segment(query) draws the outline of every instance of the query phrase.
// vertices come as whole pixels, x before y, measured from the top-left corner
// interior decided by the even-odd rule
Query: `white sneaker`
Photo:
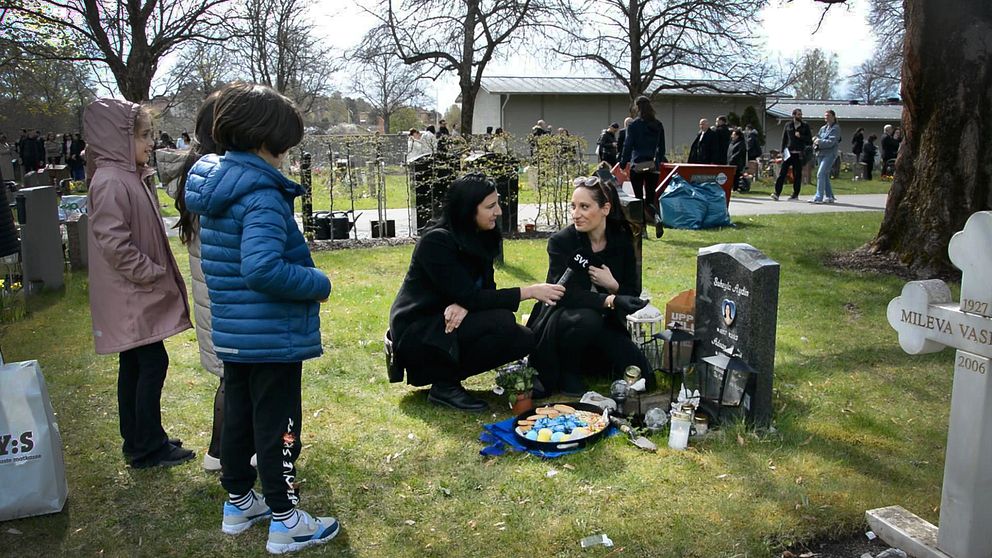
[[[221,471],[222,469],[221,463],[219,458],[208,455],[210,454],[205,452],[203,462],[203,469],[208,472],[214,472]]]
[[[256,523],[271,517],[271,510],[265,503],[261,495],[252,489],[253,502],[251,507],[247,510],[242,510],[229,501],[225,501],[223,509],[223,514],[222,531],[226,534],[235,535],[243,532]]]
[[[301,510],[297,510],[298,520],[294,528],[288,528],[283,521],[271,520],[266,549],[269,553],[280,554],[301,550],[307,547],[328,542],[337,535],[340,529],[338,521],[332,517],[319,517],[315,518]]]

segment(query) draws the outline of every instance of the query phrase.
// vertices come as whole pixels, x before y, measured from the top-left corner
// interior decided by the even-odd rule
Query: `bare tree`
[[[0,12],[8,15],[3,23],[10,38],[27,53],[38,57],[71,61],[87,61],[106,66],[114,77],[117,88],[126,99],[136,102],[148,100],[153,79],[162,60],[188,41],[213,41],[225,38],[217,34],[223,19],[222,11],[228,0],[132,0],[125,2],[109,0],[0,0]]]
[[[433,79],[446,71],[457,74],[462,103],[461,127],[462,133],[471,134],[475,100],[486,68],[499,53],[514,47],[510,43],[511,38],[518,46],[527,39],[524,30],[536,29],[549,20],[558,8],[558,0],[406,0],[398,6],[396,0],[375,0],[365,7],[366,12],[378,19],[379,24],[368,33],[363,44],[375,48],[392,50],[407,64],[425,63]]]
[[[764,0],[587,0],[559,24],[566,39],[552,49],[573,62],[590,62],[625,86],[632,101],[640,94],[653,95],[665,89],[702,87],[720,91],[741,91],[741,83],[760,84],[769,77],[769,71],[760,61],[758,40],[751,30]]]
[[[850,92],[852,96],[869,104],[874,104],[898,93],[899,78],[898,71],[893,72],[889,62],[883,52],[877,50],[874,55],[860,65],[855,73],[850,76]]]
[[[794,78],[792,86],[796,97],[800,98],[824,100],[833,98],[834,89],[838,81],[839,65],[836,54],[827,54],[818,48],[806,51],[795,63]]]
[[[423,76],[420,65],[407,65],[392,52],[358,49],[351,57],[353,72],[352,90],[358,95],[366,100],[383,119],[384,130],[390,131],[390,118],[399,108],[420,104],[426,99],[421,80]]]
[[[876,51],[887,66],[898,72],[903,60],[903,47],[905,32],[905,20],[903,0],[869,0],[869,13],[867,18],[876,39]]]
[[[243,73],[253,82],[267,85],[292,98],[302,110],[308,111],[318,96],[330,93],[335,56],[330,47],[323,45],[315,30],[310,13],[314,3],[310,0],[244,0],[239,7],[240,16],[237,20],[234,44],[238,51]]]

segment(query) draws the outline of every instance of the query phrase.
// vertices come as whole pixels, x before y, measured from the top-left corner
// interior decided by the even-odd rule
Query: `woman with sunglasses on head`
[[[448,192],[441,219],[426,230],[414,249],[410,265],[390,312],[390,337],[393,343],[394,369],[405,369],[407,382],[414,386],[431,385],[428,401],[464,411],[484,411],[488,405],[462,388],[461,381],[527,355],[534,346],[534,338],[529,329],[517,324],[514,314],[522,300],[534,299],[553,306],[563,295],[565,287],[544,283],[522,287],[496,289],[493,262],[503,243],[497,223],[501,213],[495,184],[480,174],[469,174],[454,181]],[[402,376],[391,376],[391,380],[399,382]]]
[[[637,365],[651,383],[649,366],[644,356],[631,339],[625,327],[625,316],[644,307],[647,302],[638,298],[641,288],[630,227],[623,218],[616,190],[596,177],[575,178],[571,204],[572,224],[551,237],[548,244],[549,263],[548,282],[560,281],[570,267],[574,272],[565,280],[566,293],[554,307],[537,305],[528,324],[538,341],[528,363],[540,372],[534,395],[538,399],[558,390],[569,396],[580,396],[587,390],[582,374],[597,370],[610,370],[612,378],[621,378],[626,366]],[[587,270],[575,272],[576,257],[590,261]]]

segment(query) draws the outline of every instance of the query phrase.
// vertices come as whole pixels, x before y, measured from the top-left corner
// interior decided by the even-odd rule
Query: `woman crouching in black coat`
[[[454,181],[449,189],[441,220],[424,233],[415,247],[409,268],[390,312],[390,336],[394,344],[394,366],[406,370],[407,383],[416,386],[431,385],[427,400],[461,410],[480,411],[487,409],[487,404],[469,394],[461,385],[462,380],[525,356],[534,348],[534,337],[530,330],[516,323],[514,313],[522,300],[535,299],[552,306],[564,295],[564,287],[543,283],[524,287],[496,289],[493,260],[500,251],[502,240],[497,224],[501,213],[495,184],[480,174],[471,174]]]
[[[639,298],[641,282],[637,271],[631,230],[623,218],[616,190],[596,177],[575,179],[571,205],[572,224],[551,237],[548,244],[549,263],[548,282],[559,280],[577,254],[590,261],[589,269],[573,274],[567,281],[565,294],[555,307],[538,305],[528,322],[538,340],[528,363],[539,371],[540,386],[536,386],[534,397],[545,396],[559,390],[566,395],[579,396],[587,390],[582,374],[600,370],[609,370],[613,378],[621,378],[626,366],[637,365],[653,389],[653,376],[645,357],[631,339],[625,326],[625,316],[647,305]]]

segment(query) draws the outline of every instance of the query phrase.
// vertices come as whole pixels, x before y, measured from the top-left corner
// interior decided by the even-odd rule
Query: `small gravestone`
[[[890,302],[887,309],[887,321],[898,333],[899,345],[909,354],[934,353],[950,347],[956,348],[948,435],[938,528],[898,506],[869,510],[866,514],[869,525],[886,542],[916,557],[939,558],[992,557],[992,496],[988,493],[992,483],[992,429],[992,419],[992,343],[992,210],[972,214],[963,230],[953,235],[948,250],[951,262],[962,271],[960,303],[953,303],[948,285],[939,280],[916,281],[905,284],[900,296]]]
[[[697,278],[695,312],[695,331],[698,357],[709,357],[722,352],[738,355],[757,371],[747,383],[740,410],[750,424],[769,425],[772,417],[772,392],[775,350],[780,266],[754,247],[743,243],[716,245],[700,249],[697,260]],[[725,409],[722,414],[725,418],[729,409]]]

